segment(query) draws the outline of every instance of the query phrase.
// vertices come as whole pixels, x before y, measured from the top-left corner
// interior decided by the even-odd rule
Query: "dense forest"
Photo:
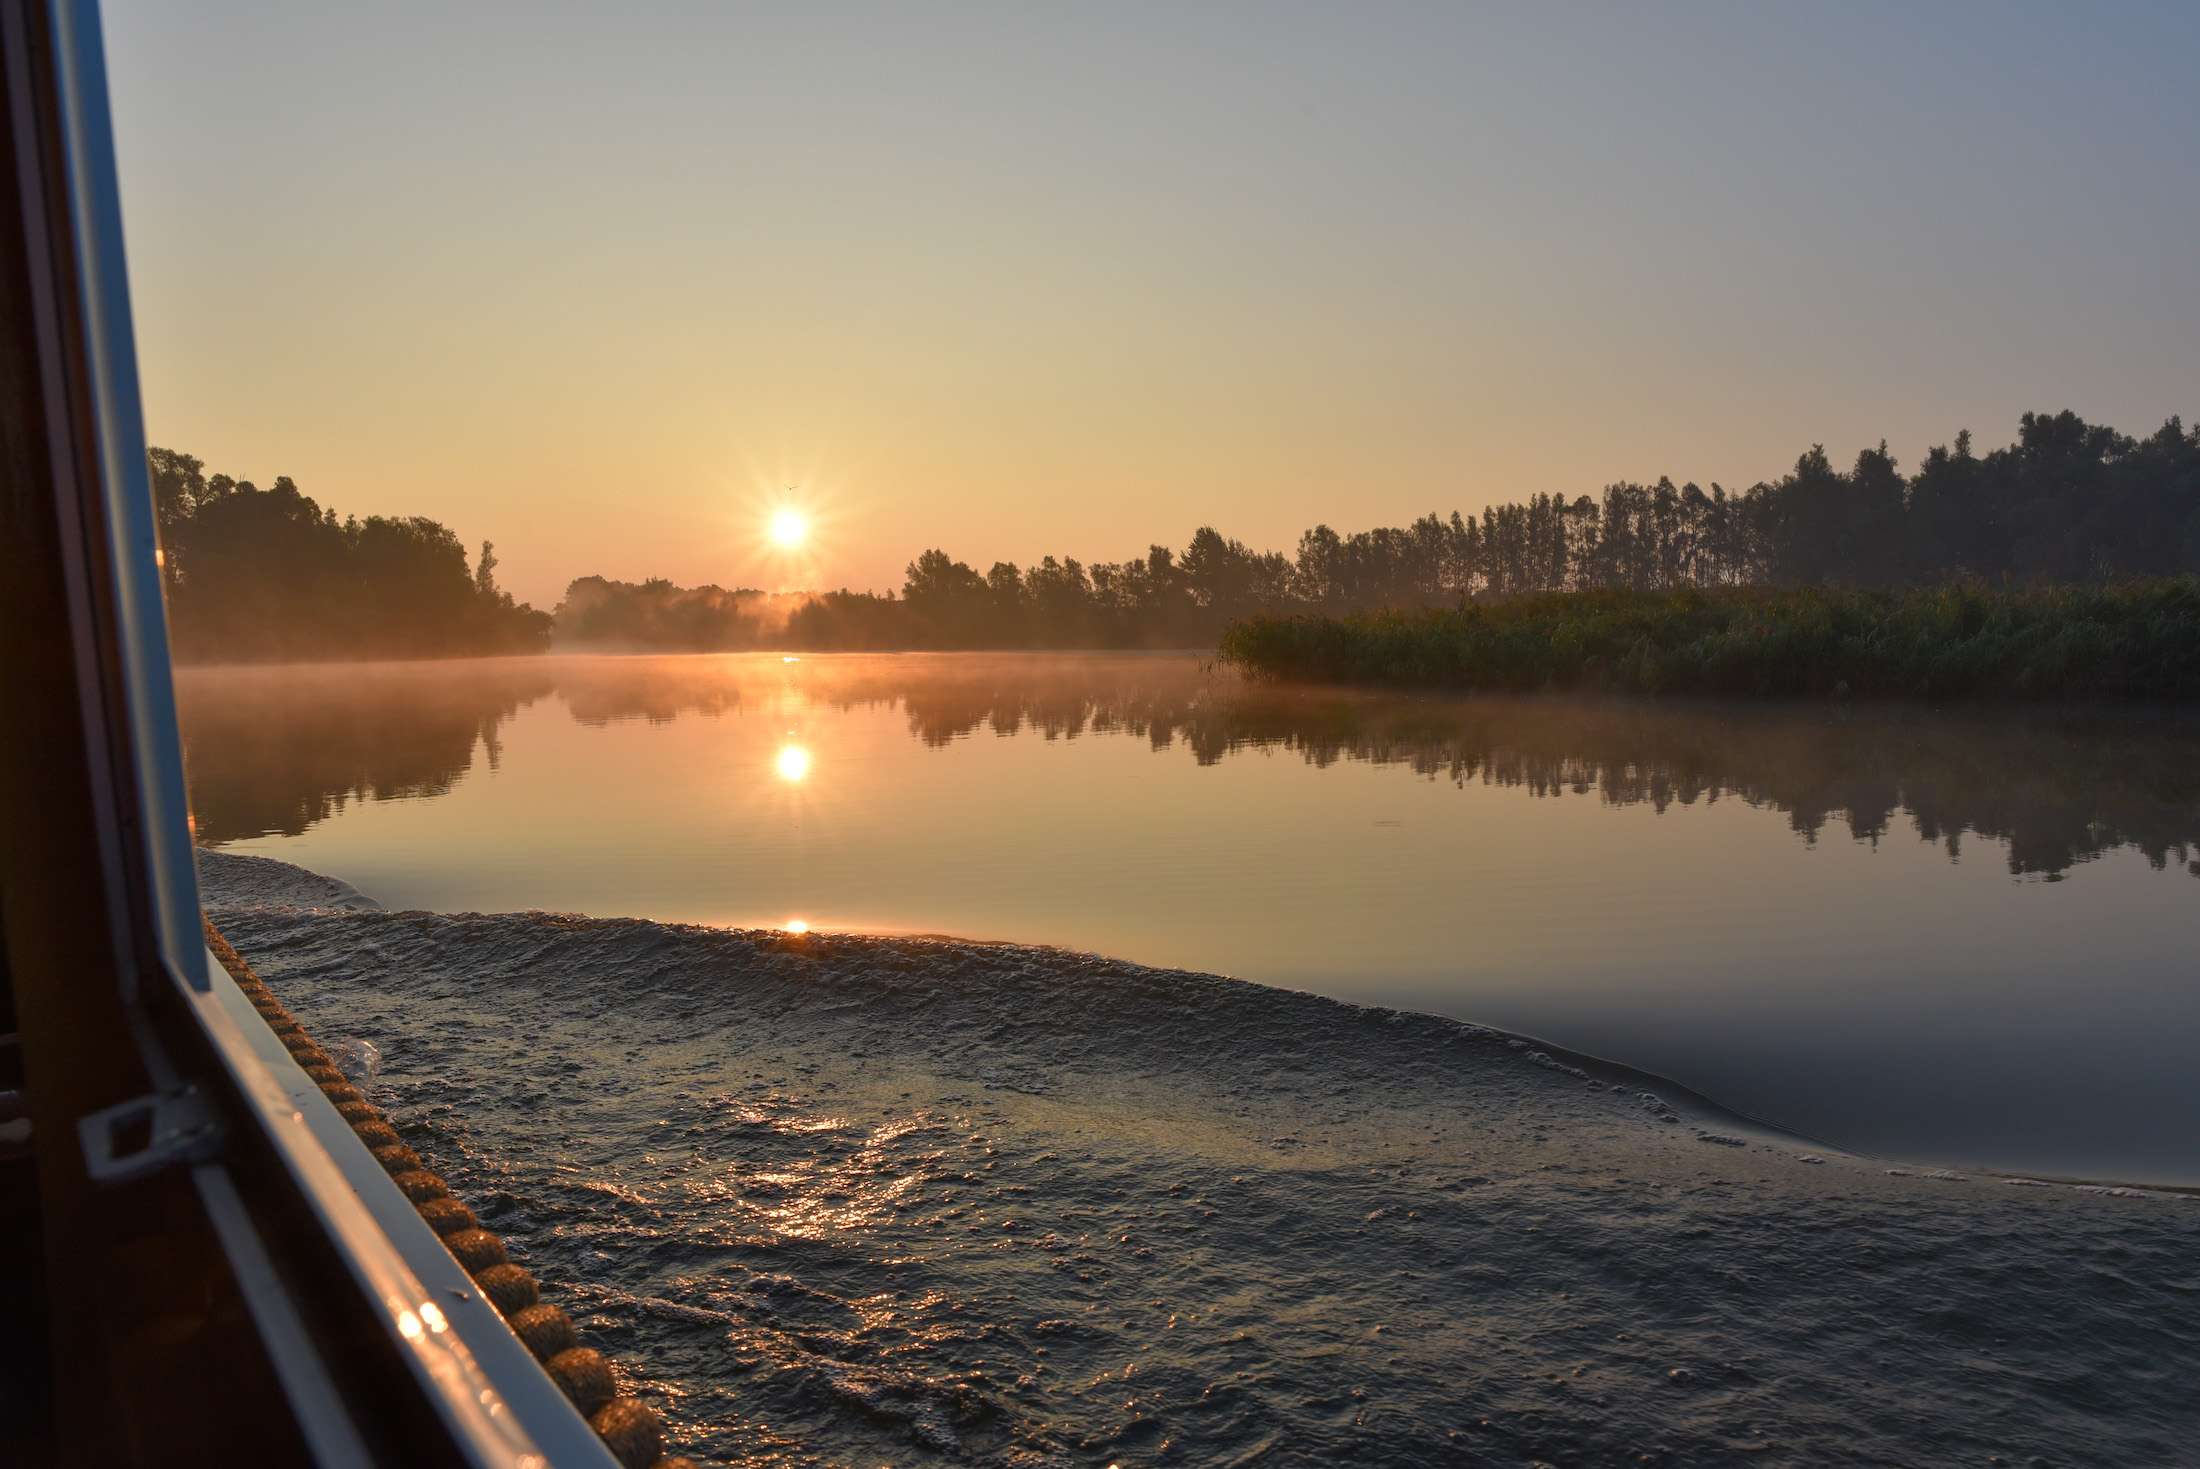
[[[182,662],[243,662],[413,658],[539,652],[549,645],[551,617],[515,601],[495,585],[493,548],[487,542],[470,570],[465,548],[450,529],[425,517],[339,519],[281,476],[267,489],[220,474],[206,476],[202,460],[169,449],[152,448],[149,455],[174,656]]]
[[[623,616],[634,627],[661,620],[684,630],[659,646],[821,649],[1212,646],[1224,626],[1259,612],[1330,614],[1384,608],[1451,607],[1547,592],[1610,589],[1650,592],[1744,586],[1871,587],[2048,582],[2079,584],[2200,571],[2200,434],[2171,419],[2149,438],[2135,439],[2069,413],[2024,415],[2017,443],[1979,456],[1965,431],[1905,477],[1883,445],[1863,451],[1845,472],[1815,446],[1782,478],[1733,493],[1720,486],[1623,483],[1571,500],[1550,496],[1345,536],[1322,524],[1302,534],[1294,555],[1255,551],[1204,526],[1181,552],[1156,544],[1142,560],[1089,565],[1050,556],[1028,569],[998,561],[983,573],[935,548],[910,563],[901,592],[817,594],[786,616],[728,615],[726,642],[696,641],[710,599],[760,598],[762,594],[623,584]]]

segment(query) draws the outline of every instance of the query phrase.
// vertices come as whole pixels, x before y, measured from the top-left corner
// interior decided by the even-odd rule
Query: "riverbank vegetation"
[[[338,518],[281,476],[267,490],[222,474],[207,476],[199,458],[158,447],[149,452],[172,648],[179,662],[252,662],[415,658],[539,652],[548,648],[551,619],[497,588],[490,543],[470,569],[465,548],[450,529],[425,517]]]
[[[899,592],[830,592],[804,598],[784,617],[758,614],[763,594],[655,583],[625,588],[631,627],[668,627],[659,641],[610,640],[625,646],[827,649],[1211,647],[1233,621],[1279,617],[1491,604],[1545,593],[1614,590],[1653,593],[1752,586],[1937,586],[1950,581],[2090,584],[2200,572],[2200,435],[2173,418],[2141,440],[2066,413],[2024,415],[2016,443],[1979,455],[1965,432],[1905,477],[1883,445],[1860,453],[1846,471],[1813,446],[1784,477],[1739,491],[1671,482],[1611,484],[1597,498],[1549,496],[1343,536],[1324,523],[1303,533],[1294,552],[1258,551],[1203,526],[1181,551],[1155,544],[1142,559],[1092,565],[1050,556],[1027,568],[999,560],[983,571],[932,548],[909,564]],[[559,642],[589,643],[580,628],[603,615],[591,578],[576,583],[558,622]],[[713,624],[710,593],[728,610]]]
[[[1220,658],[1254,678],[1422,686],[1477,690],[1577,689],[1647,694],[1873,696],[1928,698],[2189,698],[2200,694],[2200,577],[2182,576],[2087,586],[2045,584],[2014,591],[1961,582],[1934,589],[1874,590],[1723,588],[1649,592],[1610,588],[1534,595],[1449,609],[1390,610],[1341,616],[1259,615],[1234,624],[1220,637]]]
[[[1610,484],[1597,498],[1549,496],[1343,535],[1323,523],[1303,532],[1293,552],[1261,551],[1202,526],[1181,550],[1155,543],[1142,558],[1088,564],[1067,556],[978,568],[934,547],[911,560],[898,590],[777,593],[587,576],[572,581],[553,621],[497,589],[489,546],[469,572],[465,549],[446,527],[421,517],[339,521],[283,478],[266,490],[204,471],[199,460],[167,450],[152,451],[176,655],[187,661],[441,656],[547,649],[642,651],[1187,648],[1229,647],[1277,668],[1420,666],[1461,626],[1434,614],[1565,594],[1638,593],[1714,609],[1790,603],[1725,595],[1745,587],[1821,587],[1824,616],[1854,620],[1880,604],[1834,588],[1998,587],[2045,582],[2087,587],[2200,574],[2200,435],[2173,418],[2142,440],[2067,413],[2023,415],[2017,442],[1979,455],[1965,432],[1905,477],[1882,444],[1841,470],[1815,446],[1785,476],[1738,491],[1671,482]],[[1622,597],[1581,613],[1551,611],[1572,629],[1674,622]],[[1537,677],[1569,678],[1557,629]],[[1497,619],[1518,632],[1541,614],[1522,608]],[[1453,678],[1485,655],[1457,652]],[[1594,678],[1618,677],[1608,649]],[[1400,639],[1428,644],[1407,659]]]

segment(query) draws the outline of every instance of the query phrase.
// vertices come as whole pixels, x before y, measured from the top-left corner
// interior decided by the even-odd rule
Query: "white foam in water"
[[[363,1090],[369,1088],[378,1078],[383,1064],[380,1049],[368,1041],[347,1035],[329,1052],[340,1073],[355,1086]]]

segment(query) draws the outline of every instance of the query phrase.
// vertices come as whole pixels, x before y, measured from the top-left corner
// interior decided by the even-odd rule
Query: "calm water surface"
[[[913,655],[804,658],[746,655],[223,670],[180,675],[188,758],[200,841],[330,872],[393,907],[490,911],[536,908],[710,923],[921,932],[1042,942],[1497,1024],[1663,1073],[1766,1120],[1892,1158],[2136,1181],[2200,1184],[2200,719],[2185,714],[1461,699],[1249,688],[1185,655]]]

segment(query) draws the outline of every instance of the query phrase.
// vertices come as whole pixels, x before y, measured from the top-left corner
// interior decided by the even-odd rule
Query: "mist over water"
[[[535,908],[713,923],[938,933],[1052,944],[1496,1024],[1665,1074],[1764,1119],[1888,1156],[2136,1180],[2200,1182],[2200,1148],[2181,1125],[2200,1101],[2189,1060],[2200,1032],[2193,959],[2200,951],[2200,721],[2177,713],[1464,699],[1248,688],[1184,655],[917,655],[808,658],[747,655],[183,671],[179,683],[200,841],[281,858],[348,880],[392,907],[489,911]]]

